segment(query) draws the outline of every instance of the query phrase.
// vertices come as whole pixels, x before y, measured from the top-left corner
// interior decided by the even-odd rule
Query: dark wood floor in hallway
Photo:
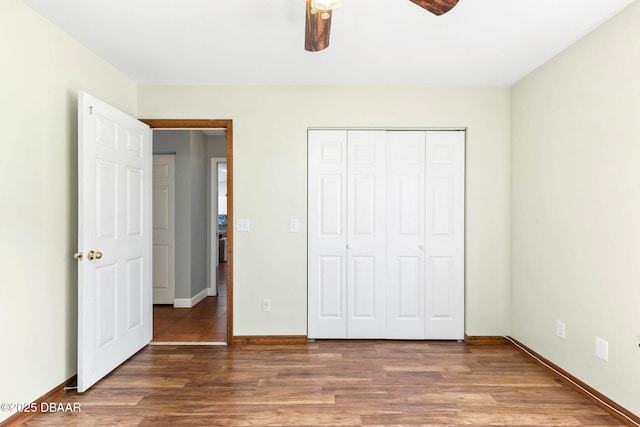
[[[153,342],[217,342],[224,343],[227,339],[227,308],[226,263],[221,263],[217,270],[217,284],[218,296],[207,297],[192,308],[175,308],[170,305],[153,305]]]
[[[454,342],[320,341],[302,345],[274,346],[149,346],[84,394],[68,392],[59,402],[81,403],[81,413],[40,413],[26,424],[32,426],[94,426],[103,425],[136,426],[402,426],[618,426],[622,424],[583,396],[571,389],[511,346],[472,346]]]

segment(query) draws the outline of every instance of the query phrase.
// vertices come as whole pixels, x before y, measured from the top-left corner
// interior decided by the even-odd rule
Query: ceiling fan
[[[332,13],[334,9],[341,5],[341,0],[306,0],[306,16],[305,39],[305,50],[312,52],[320,51],[328,47],[329,43]],[[436,15],[441,15],[448,12],[457,4],[459,0],[409,0],[419,6]]]

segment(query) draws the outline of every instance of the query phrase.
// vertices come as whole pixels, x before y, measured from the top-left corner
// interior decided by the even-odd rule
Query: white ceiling
[[[333,12],[330,48],[313,53],[304,51],[305,0],[24,0],[28,5],[135,81],[142,84],[284,85],[510,86],[628,5],[636,0],[462,0],[450,13],[437,17],[406,0],[344,0],[341,8]]]

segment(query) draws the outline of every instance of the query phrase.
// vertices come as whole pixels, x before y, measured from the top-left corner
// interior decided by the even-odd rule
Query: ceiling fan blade
[[[329,46],[332,11],[330,10],[326,11],[329,15],[329,19],[321,19],[321,10],[314,14],[311,13],[311,6],[312,0],[306,0],[306,15],[305,38],[305,50],[312,52],[323,50]]]
[[[456,6],[459,0],[410,0],[410,1],[436,15],[441,15],[446,13]]]

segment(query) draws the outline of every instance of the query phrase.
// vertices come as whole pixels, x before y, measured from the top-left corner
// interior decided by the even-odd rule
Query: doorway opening
[[[224,310],[226,319],[226,336],[224,341],[228,344],[233,343],[233,227],[226,228],[226,223],[233,224],[233,141],[232,120],[227,120],[140,119],[154,130],[200,130],[213,135],[218,131],[223,131],[226,151],[224,156],[217,155],[208,157],[210,162],[206,167],[210,170],[207,185],[207,193],[210,197],[207,209],[208,220],[207,241],[207,251],[209,255],[206,259],[207,269],[207,282],[206,295],[215,297],[204,299],[193,307],[191,316],[195,319],[196,328],[215,320],[206,316],[215,316]],[[224,195],[226,202],[224,218],[219,215],[219,206],[223,200],[216,195],[218,187],[218,168],[222,168],[222,164],[226,164],[226,191]],[[175,341],[182,343],[190,341],[187,335],[186,340]],[[175,311],[180,309],[168,307]]]

